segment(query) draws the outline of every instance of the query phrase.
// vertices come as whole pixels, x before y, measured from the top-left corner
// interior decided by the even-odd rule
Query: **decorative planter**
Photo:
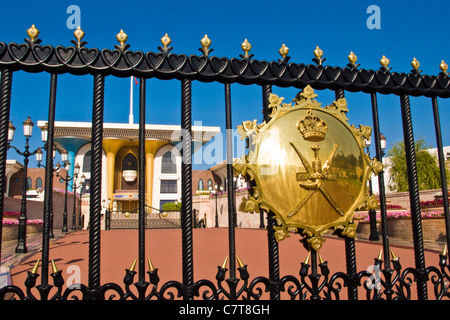
[[[430,218],[422,219],[423,241],[444,242],[445,240],[445,222],[444,217],[438,217],[434,218]],[[395,239],[399,239],[413,242],[412,225],[411,218],[399,218],[397,219],[387,219],[388,236]],[[357,227],[357,234],[363,234],[368,236],[370,233],[370,223],[367,221],[359,221]],[[377,230],[380,236],[381,234],[381,226],[380,222],[377,222]]]
[[[12,240],[17,239],[18,235],[18,225],[3,225],[2,228],[2,240]],[[27,235],[33,233],[42,233],[43,227],[42,225],[38,224],[28,224],[27,227],[26,231]]]

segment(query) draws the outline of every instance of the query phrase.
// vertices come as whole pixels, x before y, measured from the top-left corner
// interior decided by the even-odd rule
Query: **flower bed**
[[[17,239],[18,233],[18,229],[19,221],[17,218],[21,213],[7,212],[4,214],[4,218],[2,222],[2,240],[12,240]],[[26,234],[35,233],[41,233],[43,228],[43,219],[34,219],[32,220],[27,220],[27,227]],[[11,216],[13,218],[7,218]]]
[[[394,238],[413,242],[411,218],[411,213],[407,211],[387,211],[387,222],[388,236]],[[422,221],[423,241],[444,241],[446,232],[445,229],[444,211],[427,211],[422,213]],[[357,234],[363,234],[368,236],[370,234],[369,217],[368,212],[356,212],[354,219],[358,224],[357,229]],[[377,212],[377,230],[380,235],[381,233],[380,216],[380,212]]]

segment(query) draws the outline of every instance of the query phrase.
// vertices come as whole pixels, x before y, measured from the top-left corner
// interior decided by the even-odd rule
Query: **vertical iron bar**
[[[280,291],[279,287],[280,279],[279,252],[278,242],[275,237],[275,232],[274,227],[276,226],[275,221],[275,215],[271,212],[267,212],[267,228],[268,250],[269,275],[270,287],[270,300],[280,300]],[[263,98],[263,111],[264,121],[268,122],[270,119],[269,115],[270,111],[268,107],[269,105],[269,97],[272,91],[272,86],[268,84],[264,84],[262,88]]]
[[[194,282],[193,267],[193,241],[192,218],[192,167],[191,144],[191,85],[191,81],[187,79],[182,79],[182,105],[181,112],[182,152],[182,204],[181,217],[182,239],[183,283],[185,290],[183,297],[184,300],[191,300],[193,297],[193,286]]]
[[[231,100],[231,95],[230,84],[226,82],[225,87],[225,101],[226,123],[226,140],[227,162],[227,178],[228,200],[228,219],[229,241],[229,254],[230,258],[229,262],[230,272],[230,279],[236,279],[236,269],[235,234],[235,211],[234,200],[233,175],[233,166],[232,168],[233,159],[232,127]]]
[[[105,77],[101,74],[94,74],[94,81],[93,103],[92,124],[91,159],[92,164],[91,169],[90,194],[90,218],[89,241],[89,268],[88,285],[93,295],[92,298],[95,299],[98,287],[100,286],[100,248],[101,218],[101,209],[102,211],[101,200],[102,172],[102,151],[103,129],[104,97]]]
[[[441,129],[439,112],[438,105],[437,97],[435,95],[432,99],[432,104],[435,126],[436,137],[438,156],[439,165],[440,171],[441,183],[443,199],[444,212],[446,231],[446,235],[447,247],[450,247],[450,219],[449,208],[448,193],[446,173],[445,162],[445,158],[443,153],[443,149]]]
[[[8,69],[1,69],[0,96],[0,255],[1,257],[2,231],[3,219],[4,197],[6,190],[6,174],[5,176],[8,145],[8,136],[10,113],[11,90],[12,84],[12,71]],[[0,263],[1,266],[1,260]]]
[[[48,283],[49,250],[50,231],[52,227],[51,222],[51,217],[50,215],[52,210],[53,196],[53,155],[54,133],[55,112],[56,106],[57,74],[51,74],[49,99],[48,122],[47,124],[48,130],[45,175],[45,193],[44,202],[42,246],[42,266],[41,285],[45,287]]]
[[[145,148],[145,126],[146,104],[146,78],[140,78],[139,85],[140,83],[139,100],[139,234],[138,238],[139,244],[139,283],[145,283],[145,236],[146,218],[145,185],[145,171],[146,167]]]
[[[387,222],[386,199],[385,193],[384,170],[378,174],[379,194],[382,235],[383,248],[384,260],[385,269],[390,270],[389,242]],[[383,152],[381,148],[381,143],[380,134],[381,136],[379,121],[379,117],[377,99],[377,95],[374,91],[371,94],[372,113],[373,119],[374,133],[375,143],[376,157],[381,163],[383,156]]]
[[[357,273],[356,261],[355,242],[354,238],[345,237],[345,243],[346,263],[347,273],[351,279],[348,285],[348,300],[358,300],[358,295],[357,286],[355,281]],[[335,99],[338,100],[345,97],[345,93],[344,89],[335,89]]]
[[[414,139],[411,114],[409,96],[403,93],[400,98],[404,137],[408,180],[411,211],[411,219],[412,223],[415,261],[416,268],[419,274],[417,281],[417,291],[419,300],[423,300],[427,299],[427,286],[425,270],[425,261],[422,228],[419,193],[416,160]]]

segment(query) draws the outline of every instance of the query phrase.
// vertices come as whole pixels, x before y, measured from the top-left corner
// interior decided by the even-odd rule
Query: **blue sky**
[[[450,29],[448,25],[450,2],[446,1],[284,1],[280,2],[268,1],[127,1],[18,1],[2,3],[2,18],[0,22],[0,41],[22,43],[31,24],[36,24],[44,44],[69,46],[74,34],[67,26],[67,19],[72,15],[66,12],[69,5],[77,5],[81,12],[81,26],[86,34],[87,47],[112,48],[118,43],[114,36],[122,29],[127,33],[130,50],[156,51],[165,32],[170,36],[174,53],[199,54],[200,40],[206,33],[212,41],[212,55],[231,58],[242,54],[241,44],[246,37],[250,41],[255,60],[279,60],[278,50],[283,43],[290,48],[291,63],[312,63],[313,51],[317,45],[324,51],[325,65],[343,66],[348,63],[347,57],[351,50],[357,55],[360,68],[378,69],[382,54],[389,58],[392,71],[409,72],[412,68],[410,62],[416,57],[424,74],[438,74],[441,59],[450,64]],[[18,130],[13,144],[20,148],[24,145],[21,122],[29,115],[34,122],[47,119],[50,76],[46,73],[36,74],[16,72],[13,79],[11,118]],[[60,75],[58,81],[56,120],[90,121],[92,114],[92,76]],[[147,83],[147,122],[157,124],[180,124],[180,82],[176,80],[164,81],[150,78]],[[224,89],[222,84],[193,82],[193,121],[202,121],[203,125],[225,127]],[[261,87],[254,85],[248,86],[233,84],[231,88],[232,100],[233,128],[245,120],[262,119],[261,108],[262,100]],[[128,122],[129,104],[129,79],[107,77],[105,93],[105,122]],[[393,143],[403,139],[399,96],[379,95],[380,127],[388,142],[388,150]],[[436,146],[430,98],[411,98],[415,135],[424,137],[429,145]],[[350,123],[372,125],[370,95],[347,93]],[[444,145],[450,145],[450,135],[447,124],[450,120],[450,102],[439,98]],[[381,29],[368,29],[366,23],[370,15],[366,12],[369,5],[377,5],[381,11]],[[299,90],[273,87],[273,92],[284,97],[286,102],[291,101]],[[334,99],[334,92],[324,90],[318,92],[318,101],[329,105]],[[36,126],[30,146],[34,149],[40,146],[40,133]],[[138,86],[134,88],[134,113],[137,120],[138,108]],[[11,150],[8,158],[23,160]],[[208,168],[205,164],[193,168]]]

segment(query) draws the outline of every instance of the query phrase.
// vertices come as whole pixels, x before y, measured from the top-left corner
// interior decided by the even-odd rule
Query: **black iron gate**
[[[409,299],[415,282],[418,299],[448,297],[449,266],[446,251],[442,253],[436,266],[426,266],[425,261],[412,121],[409,96],[425,96],[430,98],[434,116],[443,194],[448,195],[437,98],[450,98],[450,81],[445,63],[441,64],[441,72],[436,76],[422,75],[416,66],[410,73],[391,72],[386,60],[381,60],[382,66],[379,70],[359,69],[355,58],[349,57],[350,63],[344,67],[324,66],[321,52],[317,52],[312,64],[290,63],[286,50],[278,61],[262,61],[253,59],[248,47],[242,46],[245,54],[238,58],[211,57],[208,38],[202,41],[201,55],[171,54],[170,40],[166,35],[158,52],[130,51],[124,33],[118,35],[119,44],[114,50],[87,48],[81,30],[76,31],[73,46],[41,46],[37,30],[30,29],[26,43],[21,44],[0,42],[0,63],[1,75],[0,98],[0,212],[4,211],[5,175],[11,91],[13,76],[16,71],[51,73],[48,116],[48,147],[53,145],[58,74],[67,73],[77,75],[93,75],[92,152],[89,246],[89,283],[64,288],[60,270],[49,273],[49,241],[53,160],[51,151],[46,156],[45,198],[43,220],[41,285],[36,286],[37,270],[30,272],[25,285],[28,289],[36,287],[42,299],[70,299],[75,290],[81,292],[83,299],[104,299],[113,296],[120,299],[173,299],[176,295],[167,293],[171,290],[184,299],[260,299],[264,291],[270,292],[270,299],[280,299],[280,292],[287,291],[291,299],[340,299],[342,286],[346,286],[349,300],[363,298],[357,289],[363,287],[367,299]],[[278,244],[274,235],[274,215],[267,212],[267,228],[269,267],[269,275],[250,279],[247,266],[240,263],[236,267],[234,189],[228,191],[229,269],[224,265],[219,267],[215,282],[208,280],[194,281],[193,264],[193,230],[191,143],[191,81],[218,82],[224,84],[226,129],[232,129],[231,104],[231,83],[261,86],[264,118],[268,119],[269,96],[273,86],[304,88],[307,84],[316,89],[334,90],[337,99],[344,97],[346,91],[367,93],[371,99],[377,160],[382,158],[377,94],[391,94],[399,96],[407,161],[415,257],[415,267],[402,268],[398,258],[390,255],[389,239],[387,235],[386,201],[383,175],[379,174],[383,254],[374,261],[381,270],[379,280],[371,278],[371,273],[356,270],[355,240],[340,234],[345,240],[346,270],[331,275],[327,265],[313,249],[302,266],[298,275],[280,276]],[[139,242],[138,281],[134,283],[135,271],[127,269],[123,287],[115,283],[102,284],[100,278],[100,248],[102,140],[105,80],[106,76],[127,77],[134,76],[140,79],[139,120],[139,193],[138,234]],[[182,281],[171,281],[160,285],[157,270],[150,266],[148,283],[145,278],[145,143],[146,81],[150,78],[181,80],[181,128],[184,133],[182,141],[182,211],[181,218],[182,240]],[[10,291],[19,299],[37,299],[29,291],[25,292],[15,286],[0,288],[0,300]],[[227,130],[227,179],[233,181],[231,130]],[[450,223],[448,199],[443,196],[447,236],[446,241],[450,245]],[[379,286],[369,285],[362,279],[372,279],[372,284],[378,281]],[[434,297],[428,297],[428,286],[433,287]],[[133,282],[138,291],[136,296],[130,289]],[[53,280],[53,284],[49,284],[49,274]],[[56,286],[56,293],[49,291]]]

